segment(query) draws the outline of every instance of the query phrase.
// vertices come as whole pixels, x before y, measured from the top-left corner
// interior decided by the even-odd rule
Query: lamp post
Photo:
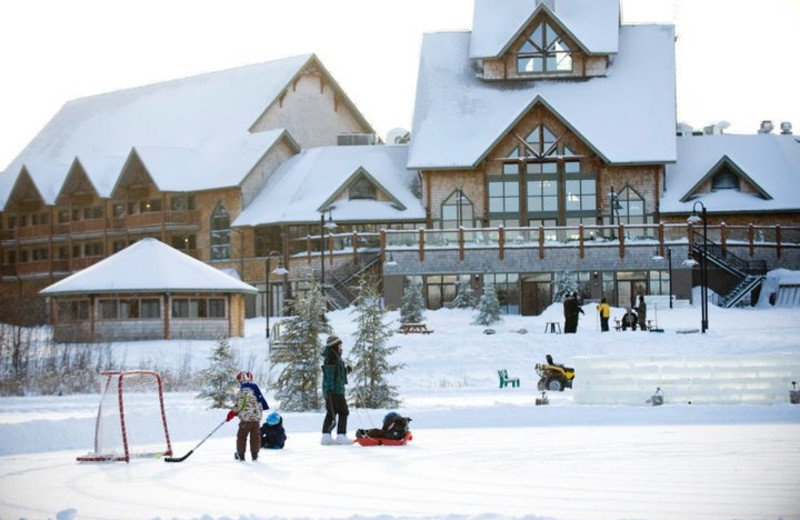
[[[610,223],[612,227],[611,232],[611,237],[612,239],[616,238],[613,226],[614,226],[614,215],[615,211],[618,211],[621,207],[618,200],[618,195],[615,191],[613,186],[611,186],[609,195],[610,197]]]
[[[702,220],[703,224],[703,252],[701,258],[701,332],[705,333],[708,328],[708,275],[707,271],[708,267],[707,238],[707,211],[705,205],[699,200],[694,202],[692,210],[692,214],[686,221],[693,225]],[[697,208],[698,204],[701,208],[701,215],[698,217]]]
[[[271,292],[270,273],[275,274],[280,276],[288,274],[288,270],[284,268],[283,262],[281,259],[277,268],[273,271],[271,271],[271,258],[277,255],[280,259],[281,253],[274,251],[270,251],[266,257],[266,280],[265,297],[266,301],[265,305],[266,325],[266,338],[269,339],[270,335],[270,331],[269,320],[271,312]]]
[[[672,267],[671,248],[666,246],[667,257],[668,261],[669,285],[669,308],[672,309],[673,307],[673,284],[672,280],[673,276],[672,271]],[[657,249],[656,255],[654,255],[653,260],[659,261],[663,260],[663,256],[661,256]]]
[[[330,231],[336,229],[337,225],[332,219],[332,215],[333,207],[322,210],[320,213],[321,241],[321,290],[323,297],[325,294],[325,250],[326,246],[325,241],[325,230],[327,229]],[[325,214],[328,213],[328,221],[325,223]]]

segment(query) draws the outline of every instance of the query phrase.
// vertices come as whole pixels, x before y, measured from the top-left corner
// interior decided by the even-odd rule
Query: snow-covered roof
[[[120,172],[112,166],[121,158],[127,158],[133,149],[140,150],[160,148],[164,153],[153,152],[152,159],[164,166],[179,167],[178,176],[160,177],[164,185],[179,183],[182,190],[207,188],[210,181],[225,186],[236,185],[254,164],[246,162],[258,155],[259,148],[275,141],[277,131],[254,133],[248,131],[306,64],[317,59],[311,54],[303,55],[83,98],[67,102],[44,128],[11,163],[0,180],[2,184],[13,183],[23,165],[27,166],[47,204],[53,202],[44,193],[57,194],[72,162],[78,157],[101,196],[108,196],[107,192],[115,183]],[[0,206],[4,205],[12,188],[0,185]],[[225,162],[237,157],[241,161]],[[172,189],[159,184],[160,189]]]
[[[330,206],[332,196],[344,189],[357,176],[363,174],[376,183],[376,188],[389,196],[392,201],[372,200],[335,200],[334,220],[352,222],[375,222],[424,220],[425,214],[422,202],[412,193],[417,174],[406,169],[408,146],[377,145],[373,146],[352,146],[322,147],[307,149],[282,164],[258,196],[235,220],[233,226],[253,226],[279,223],[314,222],[319,219],[320,211]]]
[[[709,212],[799,210],[800,206],[800,137],[793,135],[767,134],[744,135],[725,134],[721,135],[683,136],[677,137],[677,162],[666,167],[665,191],[660,203],[661,213],[690,213],[695,200],[701,200]],[[756,188],[768,196],[730,189],[696,194],[692,189],[723,160],[731,164],[734,171],[739,171],[747,182],[754,183]]]
[[[165,292],[190,291],[224,293],[254,293],[258,290],[250,285],[240,281],[153,238],[145,238],[101,261],[66,278],[40,291],[44,295],[58,295],[88,293],[147,292]]]
[[[536,103],[543,103],[605,160],[612,164],[674,162],[676,117],[674,29],[671,25],[620,26],[619,33],[620,51],[610,64],[607,76],[580,80],[485,81],[475,77],[468,55],[470,33],[426,33],[423,42],[408,164],[410,168],[445,168],[474,167],[500,138]]]
[[[499,58],[509,45],[539,12],[545,10],[563,26],[588,54],[612,54],[618,52],[619,0],[553,0],[552,11],[546,2],[535,0],[475,0],[473,28],[469,54],[470,58]]]

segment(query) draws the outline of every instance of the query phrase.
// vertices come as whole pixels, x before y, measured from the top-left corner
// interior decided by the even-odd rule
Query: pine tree
[[[557,303],[563,301],[564,297],[574,292],[577,292],[579,288],[578,286],[576,277],[574,273],[570,271],[559,271],[554,282],[553,303]]]
[[[353,313],[358,327],[354,345],[348,356],[352,361],[353,371],[349,377],[351,384],[350,393],[356,407],[365,408],[394,408],[400,404],[396,387],[387,383],[386,376],[402,368],[403,364],[392,364],[387,360],[399,347],[386,345],[393,332],[386,320],[387,311],[381,303],[377,280],[367,276],[360,283]]]
[[[425,306],[425,302],[422,293],[422,286],[420,282],[416,280],[410,281],[402,298],[400,312],[400,320],[402,324],[411,323],[422,323],[423,319],[423,313]]]
[[[215,347],[209,359],[209,367],[199,372],[199,377],[201,384],[201,392],[195,397],[211,400],[211,409],[231,408],[236,390],[235,375],[239,369],[238,364],[227,339],[219,336],[215,343]]]
[[[330,333],[330,327],[325,319],[326,305],[318,283],[314,284],[310,291],[291,302],[292,316],[282,322],[283,330],[280,343],[273,343],[270,352],[270,360],[273,366],[281,365],[281,370],[277,379],[271,386],[283,410],[290,411],[300,411],[317,410],[321,408],[320,386],[322,345],[320,335]]]
[[[461,309],[474,309],[476,306],[478,301],[474,291],[468,279],[461,279],[458,284],[456,296],[453,301],[453,307]]]
[[[490,284],[486,284],[479,302],[478,308],[479,312],[473,323],[481,325],[490,325],[501,320],[500,315],[500,306],[496,291],[494,286]]]

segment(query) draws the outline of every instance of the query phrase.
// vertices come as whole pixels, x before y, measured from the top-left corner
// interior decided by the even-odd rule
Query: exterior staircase
[[[753,290],[760,287],[766,276],[766,262],[762,260],[747,261],[725,250],[718,244],[710,240],[704,240],[702,233],[695,232],[691,250],[695,257],[702,258],[704,249],[706,247],[707,258],[709,262],[724,270],[737,278],[739,282],[732,290],[718,298],[716,304],[721,307],[728,308],[750,301],[750,296]]]
[[[352,304],[356,297],[348,286],[380,262],[380,254],[369,255],[365,260],[362,256],[359,260],[352,262],[345,267],[339,269],[326,278],[327,282],[324,287],[324,291],[327,301],[328,308],[332,310],[338,310],[343,309]]]

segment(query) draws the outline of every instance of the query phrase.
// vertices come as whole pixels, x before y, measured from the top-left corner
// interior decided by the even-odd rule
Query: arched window
[[[572,55],[569,46],[547,21],[542,21],[525,38],[522,44],[517,50],[517,69],[519,74],[536,74],[558,72],[570,72],[572,68]]]
[[[618,207],[615,213],[619,223],[636,225],[646,223],[645,200],[636,190],[629,186],[627,186],[617,195]]]
[[[211,250],[211,260],[221,260],[230,259],[230,239],[231,235],[230,226],[231,222],[229,214],[223,203],[218,203],[211,216],[210,228]]]
[[[442,220],[440,225],[444,229],[456,229],[461,226],[467,228],[474,227],[474,209],[473,204],[469,198],[464,195],[460,188],[454,191],[443,203],[441,209]]]

